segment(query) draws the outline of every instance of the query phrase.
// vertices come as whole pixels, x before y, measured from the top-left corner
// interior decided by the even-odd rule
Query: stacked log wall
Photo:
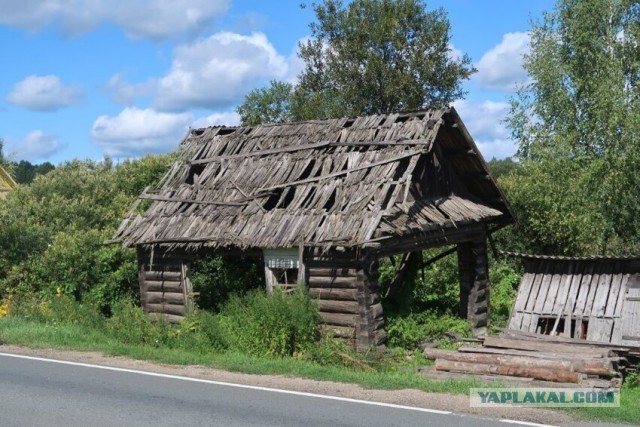
[[[320,318],[326,332],[332,336],[359,350],[366,350],[383,344],[386,337],[382,307],[379,296],[375,288],[377,284],[377,262],[372,273],[363,269],[363,265],[369,265],[369,271],[372,268],[370,264],[345,260],[307,260],[306,265],[306,279],[310,295],[317,300]]]
[[[486,239],[482,238],[458,244],[457,248],[460,279],[460,316],[466,318],[469,322],[473,332],[477,336],[486,334],[486,328],[488,324],[489,316],[489,288],[488,267]]]
[[[193,299],[191,285],[188,272],[188,263],[178,257],[172,257],[160,255],[156,257],[139,251],[139,279],[141,306],[144,312],[154,317],[161,316],[168,322],[177,323],[183,320],[184,316],[193,310]]]

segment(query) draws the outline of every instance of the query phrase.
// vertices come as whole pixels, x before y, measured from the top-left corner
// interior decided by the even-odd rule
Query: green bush
[[[513,302],[517,294],[517,290],[521,275],[516,269],[513,263],[503,260],[499,261],[492,261],[490,269],[490,281],[491,285],[490,294],[490,313],[492,326],[505,327],[509,317]]]
[[[105,315],[111,315],[111,305],[122,296],[138,299],[139,294],[135,253],[131,250],[125,250],[118,246],[104,246],[103,241],[108,237],[108,233],[95,230],[60,232],[55,237],[53,241],[40,256],[36,256],[14,267],[2,282],[8,293],[17,293],[19,287],[26,287],[33,293],[37,293],[44,301],[56,294],[72,295],[78,301],[89,302],[99,307]]]
[[[305,291],[299,289],[289,294],[279,291],[275,291],[271,294],[267,294],[263,291],[252,291],[241,297],[236,295],[232,296],[222,308],[218,316],[221,339],[227,348],[255,355],[290,356],[306,350],[318,339],[318,319],[317,308]]]
[[[429,338],[437,339],[442,338],[445,333],[452,332],[464,336],[470,336],[471,334],[468,322],[464,319],[451,315],[434,312],[420,312],[418,313],[412,313],[406,316],[388,316],[386,320],[386,326],[389,346],[396,346],[408,349],[415,349],[419,343]]]
[[[159,319],[155,322],[151,320],[149,316],[143,312],[139,306],[131,301],[123,298],[115,304],[114,303],[112,316],[106,322],[106,332],[112,337],[121,342],[131,344],[136,344],[159,345],[167,341],[164,336],[170,326],[163,319]]]
[[[259,258],[246,255],[239,255],[234,257],[212,256],[201,257],[192,264],[191,271],[191,278],[194,290],[197,294],[197,304],[201,309],[219,311],[231,294],[242,295],[249,291],[263,286],[264,280],[263,266]]]
[[[447,314],[457,313],[459,304],[459,285],[457,261],[455,254],[446,257],[430,265],[423,269],[419,267],[421,263],[439,254],[448,248],[437,248],[423,251],[422,259],[416,260],[414,270],[410,271],[400,289],[394,294],[387,296],[389,286],[396,272],[396,267],[400,261],[400,257],[395,257],[395,266],[386,258],[381,260],[380,267],[380,276],[379,280],[385,313],[401,315],[407,315],[412,312],[431,311]]]
[[[33,296],[23,294],[19,295],[14,294],[14,296],[11,300],[9,311],[11,315],[24,318],[51,325],[77,325],[85,327],[88,329],[101,329],[103,325],[103,318],[95,306],[91,304],[81,304],[75,301],[72,297],[64,295],[56,295],[47,300],[40,300]]]

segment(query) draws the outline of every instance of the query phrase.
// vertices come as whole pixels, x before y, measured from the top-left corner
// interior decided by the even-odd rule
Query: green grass
[[[399,389],[410,388],[429,392],[467,394],[470,387],[483,387],[481,383],[474,381],[449,380],[445,381],[430,380],[414,373],[417,366],[423,364],[422,360],[399,362],[372,370],[356,369],[340,365],[322,364],[316,362],[288,357],[258,357],[236,352],[210,352],[158,346],[126,344],[113,339],[100,331],[88,331],[84,328],[76,325],[49,325],[15,317],[0,318],[0,343],[19,345],[35,348],[53,348],[69,350],[96,351],[112,356],[123,356],[135,359],[178,365],[201,365],[231,371],[252,374],[275,374],[320,380],[357,384],[365,388],[378,389]],[[581,408],[568,410],[569,414],[578,419],[637,424],[640,419],[640,388],[624,387],[621,392],[621,408]]]
[[[89,332],[77,326],[53,326],[12,317],[0,318],[0,342],[34,348],[54,348],[68,350],[95,351],[114,356],[124,356],[134,359],[179,365],[198,365],[251,374],[277,374],[312,379],[359,384],[366,388],[389,389],[413,388],[429,392],[454,393],[468,393],[469,387],[477,387],[481,385],[478,381],[438,381],[430,380],[415,374],[410,363],[381,370],[359,370],[337,365],[324,365],[316,362],[292,358],[263,356],[258,357],[236,352],[202,352],[141,345],[125,344],[116,341],[99,332]]]
[[[586,408],[572,409],[569,411],[574,417],[582,420],[610,422],[627,423],[636,425],[640,424],[640,388],[636,387],[630,387],[622,386],[620,408]]]

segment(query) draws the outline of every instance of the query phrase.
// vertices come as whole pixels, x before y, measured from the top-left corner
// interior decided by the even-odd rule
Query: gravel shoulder
[[[0,345],[0,352],[107,366],[169,374],[225,382],[343,397],[449,411],[460,414],[472,414],[490,418],[515,420],[533,423],[559,425],[570,425],[573,420],[567,413],[543,409],[521,408],[470,408],[468,395],[461,395],[441,393],[429,393],[413,389],[393,390],[379,390],[365,389],[357,385],[324,381],[320,381],[277,375],[254,375],[231,372],[200,366],[180,366],[160,364],[120,357],[111,357],[95,352],[84,352],[48,349],[33,349],[10,345]]]

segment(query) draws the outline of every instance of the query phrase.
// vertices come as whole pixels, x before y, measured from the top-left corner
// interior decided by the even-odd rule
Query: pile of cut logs
[[[599,343],[570,341],[542,335],[532,336],[523,334],[518,331],[505,331],[499,336],[488,336],[482,339],[482,345],[464,345],[456,351],[441,350],[428,348],[424,350],[424,356],[435,361],[431,369],[424,370],[423,374],[431,378],[457,378],[472,377],[484,382],[500,382],[504,384],[523,386],[620,388],[627,368],[637,365],[639,353],[635,353],[633,348],[610,345]]]

